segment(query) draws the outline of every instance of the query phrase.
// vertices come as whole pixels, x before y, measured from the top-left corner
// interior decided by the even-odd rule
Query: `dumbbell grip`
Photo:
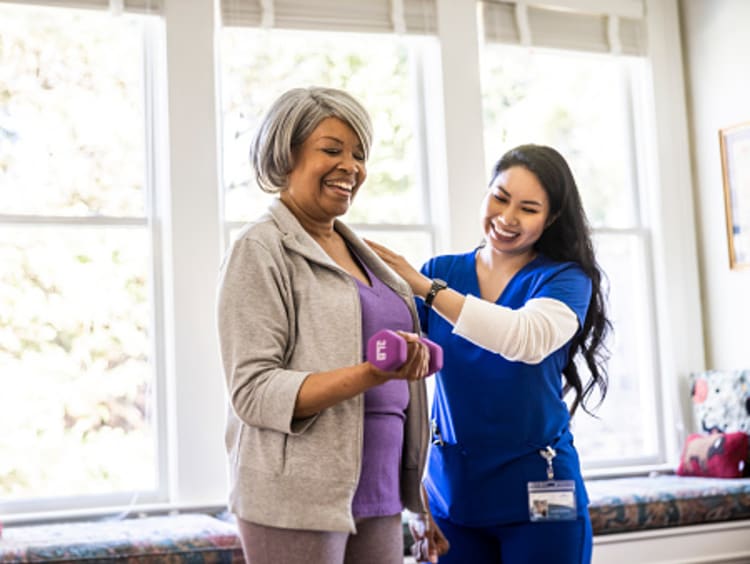
[[[408,355],[407,341],[396,332],[384,329],[376,333],[368,340],[367,353],[367,359],[380,370],[389,371],[394,371],[399,369],[407,359]],[[428,348],[430,356],[428,374],[432,374],[442,369],[443,359],[443,352],[440,346],[425,337],[419,338]]]
[[[421,337],[420,339],[427,347],[429,351],[429,363],[428,374],[433,374],[439,371],[443,365],[443,348],[426,337]]]
[[[382,371],[393,371],[398,369],[407,360],[408,352],[406,340],[395,332],[390,330],[380,330],[369,338],[367,348],[367,360]]]

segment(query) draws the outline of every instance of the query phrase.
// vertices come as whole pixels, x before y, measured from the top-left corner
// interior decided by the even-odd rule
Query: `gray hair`
[[[321,121],[329,117],[336,117],[350,126],[359,138],[366,159],[368,158],[372,139],[372,124],[368,113],[362,105],[348,93],[337,89],[317,87],[291,89],[280,96],[271,106],[264,117],[251,143],[249,154],[251,163],[255,170],[257,183],[263,191],[273,193],[280,192],[286,188],[287,176],[294,166],[293,149],[303,143]]]

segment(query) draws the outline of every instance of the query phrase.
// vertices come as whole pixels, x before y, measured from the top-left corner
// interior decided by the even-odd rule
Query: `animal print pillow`
[[[745,470],[748,458],[748,435],[743,432],[729,433],[693,434],[687,438],[682,454],[677,472],[681,476],[695,476],[721,478],[737,478],[742,477]]]
[[[703,372],[697,372],[690,375],[693,413],[698,432],[708,433],[717,432],[736,432],[741,431],[750,435],[750,370],[712,370]]]

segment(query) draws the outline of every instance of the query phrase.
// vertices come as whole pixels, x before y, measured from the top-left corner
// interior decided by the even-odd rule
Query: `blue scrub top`
[[[562,370],[568,364],[569,342],[536,365],[512,361],[478,346],[452,332],[453,326],[418,300],[418,310],[423,332],[443,347],[444,367],[437,375],[432,414],[435,430],[442,442],[431,447],[425,484],[433,514],[467,526],[480,526],[529,521],[527,482],[547,480],[547,463],[537,452],[549,445],[558,451],[553,463],[555,480],[575,480],[578,515],[586,511],[588,500],[581,475],[578,457],[569,428],[569,410],[562,398]],[[540,254],[516,273],[497,300],[498,305],[519,309],[530,299],[544,297],[558,300],[569,306],[583,326],[591,294],[591,281],[577,264],[555,262]],[[474,252],[434,257],[421,270],[427,277],[444,279],[452,289],[464,294],[480,297]]]

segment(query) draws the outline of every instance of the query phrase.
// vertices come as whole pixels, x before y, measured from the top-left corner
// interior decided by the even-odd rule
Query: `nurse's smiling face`
[[[486,243],[493,251],[517,256],[534,253],[533,247],[547,227],[550,214],[549,198],[538,178],[525,167],[516,165],[502,171],[494,178],[481,207],[481,217]]]

